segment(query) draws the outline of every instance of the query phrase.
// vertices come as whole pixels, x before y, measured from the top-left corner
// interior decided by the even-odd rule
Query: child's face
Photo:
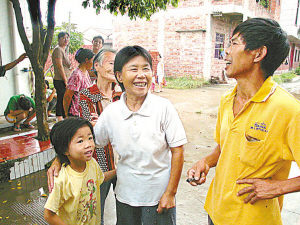
[[[88,126],[84,126],[77,130],[70,143],[69,148],[66,154],[70,161],[70,164],[80,164],[81,162],[85,162],[91,160],[95,147],[95,145],[92,133],[89,127]]]

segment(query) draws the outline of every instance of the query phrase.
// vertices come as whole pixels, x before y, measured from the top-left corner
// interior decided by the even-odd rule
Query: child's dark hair
[[[94,53],[89,49],[81,48],[78,50],[77,51],[75,55],[75,59],[78,63],[82,64],[80,63],[85,62],[85,59],[89,59],[89,60],[93,58],[94,57]]]
[[[71,141],[77,130],[83,127],[84,126],[88,126],[91,130],[94,140],[94,133],[92,124],[89,121],[79,117],[73,117],[57,122],[52,128],[52,129],[50,133],[50,141],[54,148],[58,158],[61,164],[69,165],[71,163],[70,162],[67,156],[65,155],[68,150]]]
[[[17,102],[18,102],[19,107],[24,110],[28,110],[33,107],[32,106],[30,99],[23,95],[21,96],[20,97]]]

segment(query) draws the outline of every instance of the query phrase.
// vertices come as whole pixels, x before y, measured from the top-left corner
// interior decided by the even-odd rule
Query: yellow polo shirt
[[[221,154],[217,164],[215,177],[212,182],[209,189],[204,207],[212,219],[215,225],[235,225],[239,224],[248,225],[278,225],[282,224],[280,212],[283,198],[279,198],[258,201],[252,205],[243,203],[244,198],[248,195],[237,196],[238,191],[249,185],[247,184],[236,184],[236,180],[247,178],[270,178],[276,180],[283,180],[288,178],[291,161],[295,161],[300,165],[299,131],[300,125],[300,102],[273,81],[270,76],[260,89],[246,105],[236,117],[233,116],[233,101],[236,94],[236,88],[227,92],[222,96],[218,113],[218,117],[215,134],[215,141],[221,146]]]

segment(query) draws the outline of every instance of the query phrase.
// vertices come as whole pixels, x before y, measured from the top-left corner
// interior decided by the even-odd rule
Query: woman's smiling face
[[[138,97],[138,98],[142,97],[146,97],[148,91],[151,85],[152,81],[152,71],[151,67],[149,63],[144,57],[139,55],[133,58],[126,63],[123,67],[121,72],[117,72],[116,74],[120,82],[123,83],[127,96]]]

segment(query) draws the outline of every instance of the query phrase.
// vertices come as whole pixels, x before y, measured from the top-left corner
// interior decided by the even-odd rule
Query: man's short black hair
[[[104,44],[104,40],[102,36],[98,35],[99,36],[94,36],[92,42],[97,38],[102,40],[102,44]]]
[[[246,45],[244,50],[254,50],[264,46],[268,47],[267,48],[267,53],[261,62],[261,68],[265,74],[265,78],[272,76],[275,71],[281,64],[286,58],[289,52],[290,47],[286,32],[284,32],[280,26],[275,20],[263,18],[253,18],[248,20],[247,20],[237,26],[233,32],[232,36],[239,34],[243,40]]]
[[[31,102],[29,98],[23,95],[21,95],[17,102],[18,102],[19,107],[24,110],[30,110],[28,109],[32,108],[32,106]]]

